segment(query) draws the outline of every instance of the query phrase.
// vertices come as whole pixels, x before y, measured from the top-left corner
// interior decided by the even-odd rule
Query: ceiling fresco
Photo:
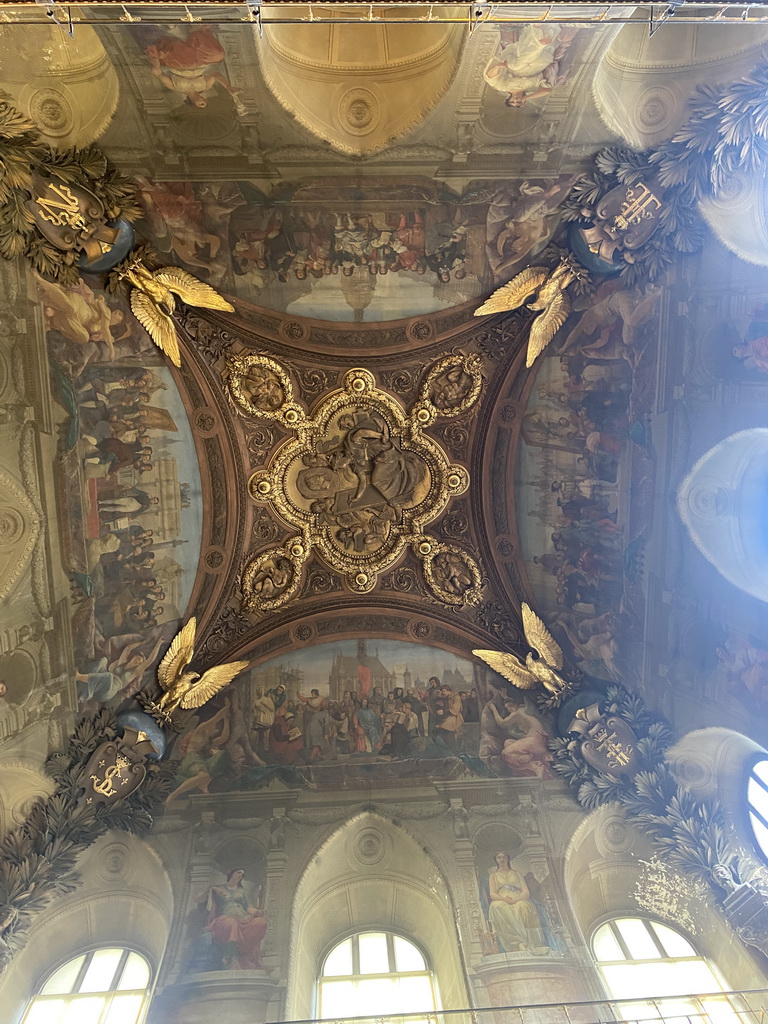
[[[136,188],[138,233],[162,260],[181,266],[232,302],[234,314],[181,313],[182,367],[170,370],[119,292],[105,290],[102,276],[85,272],[74,288],[35,275],[20,274],[8,314],[29,303],[34,316],[56,452],[48,474],[57,500],[51,578],[68,577],[71,593],[58,606],[69,640],[44,644],[50,664],[78,681],[60,707],[124,702],[139,689],[187,613],[198,613],[206,656],[263,658],[280,649],[345,635],[410,636],[466,654],[474,643],[519,639],[518,607],[524,595],[537,606],[583,671],[600,680],[647,685],[649,551],[657,550],[659,476],[657,422],[662,382],[685,363],[678,339],[687,336],[706,372],[759,392],[764,379],[759,308],[747,322],[685,333],[696,260],[731,265],[716,244],[660,276],[604,271],[615,252],[640,251],[666,199],[658,185],[606,186],[604,204],[632,201],[640,211],[624,247],[572,227],[595,153],[607,143],[661,144],[681,123],[704,66],[713,80],[728,82],[757,65],[762,37],[725,29],[715,45],[704,27],[673,27],[655,44],[637,27],[481,26],[472,35],[445,23],[407,36],[397,24],[346,32],[325,24],[322,47],[307,26],[284,26],[263,38],[248,25],[95,25],[69,41],[45,28],[50,55],[30,82],[10,62],[4,89],[55,146],[95,139]],[[573,297],[567,323],[529,373],[522,369],[527,312],[474,320],[474,307],[527,266],[552,260],[553,244],[573,246],[597,276],[589,293]],[[65,117],[85,110],[69,77],[76,65],[109,85],[116,111],[109,125]],[[41,519],[29,507],[27,545],[31,552]],[[19,30],[4,25],[2,44],[10,51]],[[432,67],[439,76],[417,89],[414,78]]]
[[[768,717],[768,648],[763,583],[743,585],[768,560],[766,544],[706,546],[706,526],[732,510],[754,529],[764,502],[765,446],[736,444],[746,469],[736,480],[712,451],[728,437],[763,429],[768,370],[765,218],[741,229],[750,207],[738,167],[707,199],[706,176],[675,132],[691,123],[692,153],[710,153],[694,129],[738,82],[747,108],[764,81],[764,27],[667,25],[650,39],[643,24],[439,26],[359,25],[353,33],[305,24],[259,34],[252,23],[99,23],[67,38],[56,25],[39,28],[43,59],[28,78],[19,59],[0,65],[1,90],[54,148],[95,143],[136,192],[132,226],[148,265],[180,267],[217,291],[233,312],[179,304],[175,315],[182,365],[170,364],[132,313],[133,299],[87,262],[67,281],[18,259],[0,261],[0,494],[0,682],[0,738],[10,754],[40,757],[64,741],[80,711],[132,709],[183,623],[197,616],[196,670],[234,661],[248,663],[231,687],[179,719],[169,819],[201,795],[251,791],[271,784],[344,791],[462,777],[550,779],[552,716],[473,656],[475,649],[523,650],[522,601],[534,607],[576,671],[598,694],[619,681],[686,728],[729,720],[756,738]],[[529,368],[525,355],[534,316],[549,316],[543,301],[476,318],[476,307],[531,268],[553,272],[569,251],[584,277],[564,283],[568,315]],[[19,26],[1,23],[0,53],[13,52]]]

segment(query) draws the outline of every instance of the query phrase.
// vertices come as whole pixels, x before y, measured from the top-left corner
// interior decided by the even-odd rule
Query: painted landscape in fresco
[[[38,277],[37,287],[45,319],[53,396],[61,411],[57,477],[58,523],[65,571],[69,574],[74,601],[71,628],[78,696],[83,709],[106,703],[115,706],[141,689],[145,674],[174,635],[187,606],[199,554],[201,526],[201,486],[192,437],[181,399],[161,355],[121,301],[84,282],[67,291]]]
[[[574,179],[563,176],[555,179],[533,179],[504,186],[479,184],[459,195],[431,180],[381,181],[359,189],[341,181],[281,185],[268,195],[249,182],[141,182],[140,196],[147,229],[157,250],[229,295],[242,311],[252,304],[302,316],[339,321],[382,321],[437,311],[479,297],[506,280],[545,247],[559,223],[558,207]]]
[[[243,789],[263,783],[265,766],[311,768],[311,778],[332,784],[344,767],[406,765],[424,760],[479,765],[486,773],[550,779],[548,732],[527,700],[498,677],[440,649],[395,641],[371,640],[338,642],[306,648],[272,660],[247,672],[223,695],[207,706],[200,721],[185,732],[178,744],[179,784],[168,803],[187,793]]]

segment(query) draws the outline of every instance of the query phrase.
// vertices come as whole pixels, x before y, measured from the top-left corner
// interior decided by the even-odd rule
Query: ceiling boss
[[[423,431],[439,418],[453,418],[471,410],[478,398],[482,383],[479,358],[473,355],[454,354],[437,361],[424,376],[418,399],[409,411],[377,386],[373,373],[357,367],[344,374],[342,386],[325,397],[310,416],[294,397],[292,381],[284,367],[263,355],[251,354],[231,356],[224,379],[229,395],[241,415],[272,418],[296,432],[277,452],[268,467],[253,474],[248,485],[253,500],[268,505],[297,532],[279,548],[267,548],[248,557],[242,575],[243,604],[253,612],[269,612],[284,605],[299,592],[304,565],[313,551],[345,577],[348,588],[360,594],[372,591],[382,571],[391,568],[409,546],[421,561],[424,578],[437,599],[452,606],[477,602],[482,584],[481,571],[470,553],[432,538],[424,529],[444,511],[452,497],[467,491],[470,476],[464,466],[451,463],[443,448]]]

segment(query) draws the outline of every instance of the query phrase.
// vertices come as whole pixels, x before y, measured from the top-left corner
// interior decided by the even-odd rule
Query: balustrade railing
[[[501,1006],[401,1013],[393,1013],[297,1020],[272,1024],[663,1024],[768,1024],[768,989],[748,990],[669,996],[663,995],[641,999],[614,1000],[608,999],[567,1003],[542,1003],[519,1006]]]

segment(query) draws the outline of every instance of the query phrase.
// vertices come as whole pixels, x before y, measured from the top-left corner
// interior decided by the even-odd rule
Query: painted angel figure
[[[487,64],[482,75],[487,84],[495,90],[507,94],[505,105],[512,107],[521,107],[526,101],[546,95],[557,85],[561,84],[559,60],[572,40],[577,30],[550,24],[526,24],[511,42],[506,41],[504,33],[500,39],[500,48]]]
[[[221,71],[214,70],[215,66],[222,63],[226,57],[225,51],[209,27],[202,27],[190,32],[185,40],[169,34],[164,36],[154,44],[147,47],[145,51],[152,67],[152,72],[166,88],[184,97],[189,103],[198,108],[204,108],[207,104],[206,94],[217,84],[221,85],[231,96],[238,114],[245,114],[245,107],[239,96],[240,90],[233,87]]]
[[[35,274],[39,294],[41,298],[48,327],[57,331],[70,341],[80,345],[91,343],[105,343],[110,360],[114,355],[114,340],[110,329],[125,319],[121,311],[111,309],[103,295],[96,296],[90,287],[80,280],[76,286],[66,289]]]

